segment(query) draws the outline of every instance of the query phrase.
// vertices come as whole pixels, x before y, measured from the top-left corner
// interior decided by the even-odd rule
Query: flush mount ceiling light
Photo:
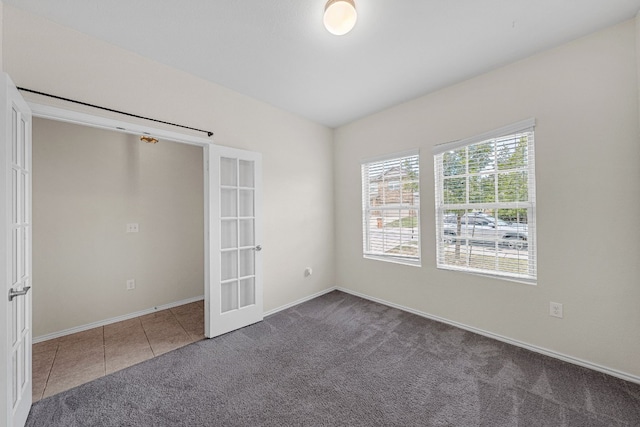
[[[323,21],[326,28],[329,32],[335,35],[343,35],[352,30],[356,23],[357,19],[357,14],[354,1],[352,0],[328,0],[325,6]]]

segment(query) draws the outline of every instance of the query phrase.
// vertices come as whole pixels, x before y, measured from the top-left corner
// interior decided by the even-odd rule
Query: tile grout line
[[[197,334],[197,336],[186,330],[186,327],[182,325],[182,324],[178,318],[178,321],[185,330],[189,336],[190,338],[195,339],[197,340],[192,342],[196,342],[207,338],[205,337],[204,336],[204,331],[203,329],[202,334]],[[198,317],[202,320],[204,325],[204,312],[201,313],[198,313]],[[174,308],[179,308],[180,306],[176,307]],[[193,313],[190,310],[189,313]]]
[[[187,336],[190,340],[193,338],[190,333],[189,333],[176,315],[173,311],[173,309],[169,309],[172,315],[183,330],[185,332]]]
[[[144,322],[142,320],[142,316],[139,316],[138,319],[140,323],[144,334],[150,349],[151,349],[154,358],[155,357],[157,356],[154,350],[148,337],[147,332],[144,326]]]
[[[103,359],[103,364],[104,372],[103,376],[106,376],[106,346],[105,333],[104,326],[102,326],[102,337],[103,343],[102,341]]]
[[[43,389],[41,396],[39,400],[44,399],[44,397],[51,375],[55,361],[57,357],[60,346],[59,342],[56,346],[56,352],[55,352],[53,360],[49,369],[48,372],[47,378],[45,382],[45,386]]]

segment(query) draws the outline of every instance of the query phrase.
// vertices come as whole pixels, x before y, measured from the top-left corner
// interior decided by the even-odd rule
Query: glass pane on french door
[[[221,257],[220,263],[221,295],[221,314],[256,304],[255,273],[255,199],[255,166],[253,161],[241,160],[234,158],[220,157],[220,211],[221,223],[220,227]]]

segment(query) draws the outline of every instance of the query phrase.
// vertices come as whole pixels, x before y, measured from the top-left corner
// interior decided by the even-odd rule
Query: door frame
[[[209,325],[210,314],[208,301],[210,297],[211,271],[211,247],[210,237],[214,224],[211,224],[211,217],[210,212],[214,189],[210,186],[210,174],[209,161],[211,149],[217,145],[207,138],[189,135],[135,123],[90,114],[34,102],[27,100],[27,104],[31,108],[33,117],[41,118],[124,133],[136,135],[146,135],[167,141],[203,147],[204,211],[204,277],[203,290],[205,302],[205,336],[210,339],[212,335]]]

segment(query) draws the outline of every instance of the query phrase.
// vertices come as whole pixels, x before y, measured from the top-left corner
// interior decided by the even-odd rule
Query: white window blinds
[[[534,120],[527,120],[477,137],[438,146],[434,150],[437,248],[437,267],[442,268],[506,277],[531,283],[535,282],[537,274],[536,253],[534,142]]]
[[[411,152],[401,153],[388,157],[373,159],[362,163],[363,229],[363,252],[365,257],[405,263],[420,266],[420,233],[419,224],[420,220],[419,163],[419,154],[417,150]]]

